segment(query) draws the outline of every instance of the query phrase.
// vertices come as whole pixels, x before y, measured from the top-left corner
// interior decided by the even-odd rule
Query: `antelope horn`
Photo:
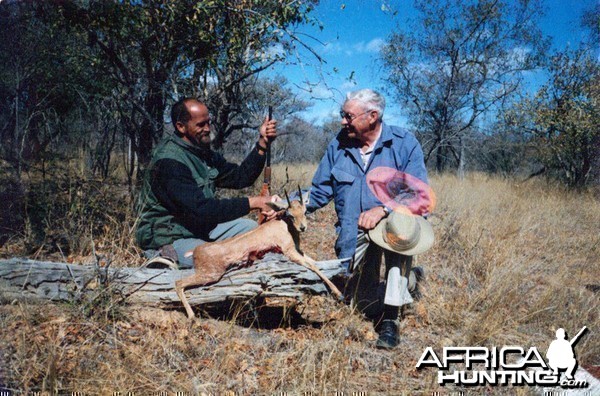
[[[288,205],[289,207],[291,203],[291,201],[290,200],[286,189],[284,189],[285,198],[286,198]]]
[[[298,186],[298,193],[299,199],[301,204],[304,205],[302,194],[302,191],[299,185]]]

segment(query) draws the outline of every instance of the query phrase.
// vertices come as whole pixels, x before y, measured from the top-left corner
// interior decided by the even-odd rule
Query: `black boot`
[[[384,319],[381,323],[378,330],[379,337],[375,346],[379,349],[392,349],[396,347],[399,343],[399,328],[397,320],[391,319]]]

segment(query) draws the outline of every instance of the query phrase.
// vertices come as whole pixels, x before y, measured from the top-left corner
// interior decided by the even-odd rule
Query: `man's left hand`
[[[277,120],[270,120],[266,117],[259,129],[260,135],[259,144],[262,148],[266,149],[267,145],[274,140],[277,136]]]
[[[358,227],[368,231],[372,229],[386,216],[386,212],[384,210],[382,206],[378,206],[361,213],[359,217],[358,223]]]

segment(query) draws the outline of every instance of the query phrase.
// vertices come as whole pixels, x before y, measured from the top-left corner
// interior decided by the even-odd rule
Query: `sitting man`
[[[329,145],[314,176],[307,210],[311,212],[324,206],[333,199],[338,218],[336,229],[338,236],[335,247],[338,258],[352,258],[351,270],[352,276],[347,287],[346,294],[360,311],[375,321],[379,335],[378,348],[393,348],[399,344],[398,327],[399,306],[413,302],[409,292],[409,277],[415,278],[415,271],[411,271],[412,256],[415,250],[406,250],[407,255],[401,254],[402,249],[394,249],[384,246],[385,250],[368,238],[368,232],[374,229],[394,208],[385,205],[369,188],[367,177],[369,171],[378,167],[386,167],[412,176],[427,184],[427,174],[421,147],[415,136],[404,129],[386,124],[382,121],[385,107],[385,99],[378,93],[369,89],[348,93],[341,112],[341,131]],[[383,253],[388,273],[393,266],[402,270],[402,276],[398,274],[395,279],[397,284],[404,280],[404,289],[396,292],[395,305],[385,305],[380,286],[380,267]]]
[[[265,162],[265,155],[268,144],[276,138],[276,121],[265,119],[259,130],[260,134],[257,144],[240,165],[227,162],[221,155],[210,149],[211,140],[210,131],[211,120],[207,106],[193,98],[185,98],[172,105],[171,116],[175,133],[164,138],[155,149],[144,183],[140,198],[140,215],[136,233],[137,242],[148,257],[157,256],[178,263],[180,268],[193,268],[193,257],[185,257],[185,253],[205,242],[221,240],[249,231],[257,226],[256,221],[240,218],[256,208],[273,218],[274,212],[265,205],[273,198],[264,196],[224,199],[215,198],[215,187],[240,189],[251,186],[260,174]]]

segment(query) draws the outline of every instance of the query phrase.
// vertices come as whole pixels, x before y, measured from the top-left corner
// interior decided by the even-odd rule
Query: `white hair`
[[[373,90],[369,89],[363,89],[347,93],[346,98],[346,102],[351,101],[356,101],[362,104],[367,111],[374,110],[378,112],[380,122],[382,120],[385,109],[385,98],[379,93]]]

